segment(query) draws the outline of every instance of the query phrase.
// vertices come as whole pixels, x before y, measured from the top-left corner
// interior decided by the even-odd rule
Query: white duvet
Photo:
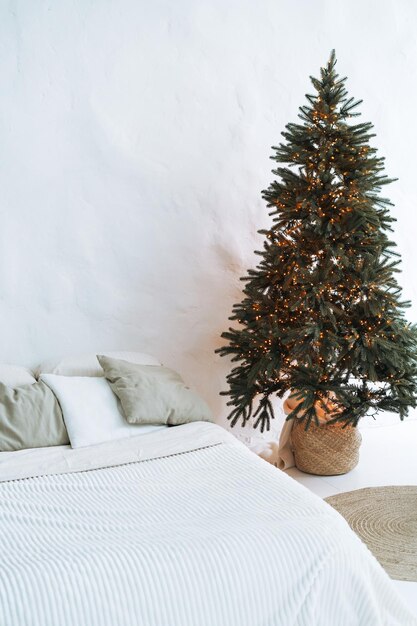
[[[0,626],[396,626],[414,626],[417,622],[403,605],[385,572],[335,511],[290,478],[251,453],[220,427],[205,423],[194,423],[123,441],[77,450],[66,448],[0,454]]]

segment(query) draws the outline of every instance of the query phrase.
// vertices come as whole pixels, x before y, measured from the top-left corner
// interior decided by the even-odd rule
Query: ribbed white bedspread
[[[15,476],[36,475],[36,453],[22,456],[20,465],[12,455],[0,461],[0,571],[0,626],[409,626],[417,623],[404,606],[386,574],[338,514],[317,497],[272,466],[258,458],[218,426],[197,423],[148,435],[115,447],[103,446],[76,451],[64,448],[61,453],[51,452],[50,463],[43,458],[37,477],[9,480]]]

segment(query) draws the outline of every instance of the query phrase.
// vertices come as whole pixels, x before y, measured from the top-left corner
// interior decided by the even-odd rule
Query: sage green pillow
[[[186,386],[180,376],[172,370],[161,366],[134,364],[126,361],[103,356],[96,356],[113,391],[119,399],[125,416],[128,422],[132,424],[162,424],[177,425],[195,421],[213,421],[209,408],[199,395]]]
[[[69,443],[68,437],[59,403],[50,388],[43,382],[32,383],[13,388],[0,383],[0,452],[21,450],[21,449],[64,445]]]

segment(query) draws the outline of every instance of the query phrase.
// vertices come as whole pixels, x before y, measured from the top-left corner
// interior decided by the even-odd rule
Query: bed
[[[289,477],[252,453],[221,427],[210,423],[195,422],[132,438],[78,449],[62,446],[0,454],[0,626],[374,626],[414,626],[417,622],[402,602],[384,571],[339,515],[332,508]]]

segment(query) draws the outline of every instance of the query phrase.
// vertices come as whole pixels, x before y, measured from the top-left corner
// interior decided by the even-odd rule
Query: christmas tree
[[[229,396],[231,425],[254,418],[254,427],[269,428],[274,414],[272,399],[290,390],[300,404],[288,417],[302,416],[306,426],[318,422],[317,406],[325,407],[333,420],[356,426],[361,417],[384,410],[398,412],[401,419],[416,405],[417,361],[417,328],[406,321],[403,311],[410,303],[401,301],[401,290],[396,279],[399,257],[387,235],[395,219],[389,213],[390,200],[380,196],[381,188],[392,181],[383,172],[384,161],[368,143],[373,135],[371,123],[348,123],[358,113],[356,107],[361,103],[348,96],[345,86],[346,78],[340,78],[335,70],[336,60],[334,50],[319,79],[311,78],[316,94],[306,96],[308,103],[300,108],[301,123],[289,123],[282,134],[286,142],[274,148],[273,161],[285,164],[272,171],[277,178],[263,194],[273,219],[270,229],[259,231],[265,238],[259,264],[242,279],[245,283],[243,301],[235,305],[230,319],[238,325],[221,334],[227,343],[217,350],[222,356],[229,355],[236,364],[227,378],[229,390],[221,393]]]

